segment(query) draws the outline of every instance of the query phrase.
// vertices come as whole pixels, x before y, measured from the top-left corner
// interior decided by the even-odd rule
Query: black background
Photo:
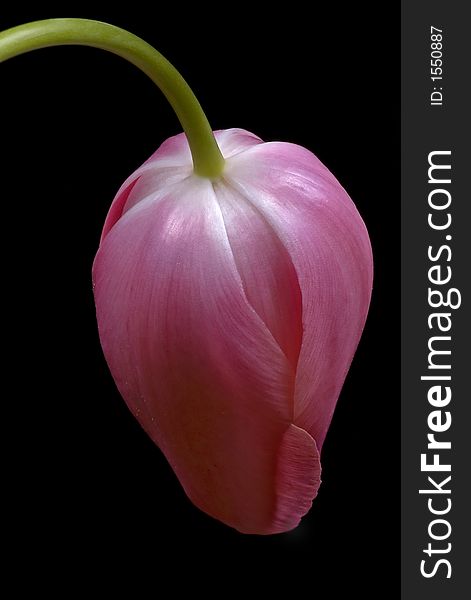
[[[14,532],[8,548],[14,564],[36,583],[92,586],[93,574],[106,572],[105,587],[129,573],[135,583],[147,582],[156,594],[163,579],[171,575],[175,592],[187,589],[224,597],[240,583],[249,595],[254,585],[269,593],[287,585],[293,594],[304,587],[313,598],[321,586],[334,594],[339,584],[367,598],[379,598],[385,584],[399,591],[399,112],[399,10],[374,16],[365,5],[315,4],[311,18],[295,3],[255,18],[248,6],[232,4],[189,12],[180,5],[159,10],[159,15],[133,4],[129,11],[70,9],[59,13],[42,9],[0,15],[0,30],[30,20],[59,16],[78,16],[108,21],[137,33],[160,50],[182,73],[200,100],[214,128],[243,127],[266,139],[292,141],[308,147],[332,170],[354,200],[370,231],[375,261],[375,286],[369,319],[323,449],[323,483],[312,509],[295,531],[273,537],[243,536],[202,513],[187,500],[165,459],[134,420],[116,390],[103,358],[96,330],[90,272],[105,214],[118,187],[167,137],[181,131],[175,115],[150,80],[120,58],[89,48],[55,48],[32,53],[1,64],[1,178],[4,378],[3,425],[6,440],[3,494],[7,502],[6,523]]]

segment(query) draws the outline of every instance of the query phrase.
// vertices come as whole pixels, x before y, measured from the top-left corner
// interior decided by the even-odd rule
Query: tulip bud
[[[74,44],[96,46],[125,58],[145,72],[162,90],[177,114],[185,132],[166,141],[121,187],[109,211],[93,267],[93,281],[100,340],[112,375],[129,408],[166,457],[190,499],[205,512],[244,533],[269,534],[292,530],[308,510],[320,487],[320,453],[333,411],[365,323],[372,286],[372,255],[367,231],[351,199],[326,167],[310,151],[289,143],[265,143],[249,132],[236,129],[213,132],[194,94],[173,66],[144,40],[109,24],[80,19],[53,19],[25,24],[0,33],[0,62],[29,51],[49,46]]]
[[[309,508],[320,486],[320,452],[342,384],[356,348],[366,318],[372,283],[372,257],[367,231],[352,201],[331,173],[311,152],[289,143],[265,143],[249,132],[234,129],[216,132],[216,138],[225,160],[224,174],[216,181],[193,174],[189,146],[183,133],[168,140],[121,187],[108,214],[93,269],[94,290],[101,343],[116,384],[132,412],[165,455],[191,500],[202,510],[244,533],[270,534],[293,529]]]

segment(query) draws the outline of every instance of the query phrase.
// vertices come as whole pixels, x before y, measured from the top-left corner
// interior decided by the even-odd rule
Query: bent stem
[[[59,45],[86,45],[106,50],[124,58],[146,73],[161,90],[173,108],[186,134],[191,151],[195,173],[203,177],[216,178],[223,172],[224,160],[207,119],[197,99],[188,85],[176,69],[156,50],[140,38],[125,30],[106,23],[91,20],[69,18],[71,19],[54,19],[38,21],[18,26],[0,33],[0,62],[32,50]]]

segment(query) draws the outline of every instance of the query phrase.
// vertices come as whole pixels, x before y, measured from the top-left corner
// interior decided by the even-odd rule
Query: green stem
[[[69,18],[71,19],[54,19],[38,21],[18,26],[0,33],[0,62],[32,50],[59,45],[85,45],[103,49],[123,57],[147,74],[161,90],[173,108],[186,134],[192,154],[195,173],[203,177],[216,178],[223,172],[224,160],[205,115],[198,101],[188,85],[179,73],[158,51],[138,37],[122,29],[109,24],[91,20]]]

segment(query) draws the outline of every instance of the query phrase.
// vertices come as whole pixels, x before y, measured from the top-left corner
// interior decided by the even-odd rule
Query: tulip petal
[[[246,297],[269,330],[292,366],[295,373],[302,339],[302,304],[300,288],[292,260],[270,225],[259,210],[226,180],[214,184],[215,191],[221,210],[234,259],[243,284]]]
[[[313,438],[304,430],[291,423],[283,437],[280,449],[277,473],[277,482],[278,502],[273,533],[291,530],[299,524],[300,519],[310,508],[313,500],[316,496],[321,482],[321,466],[319,452]]]
[[[243,151],[244,151],[253,146],[258,145],[263,143],[259,137],[246,130],[235,128],[230,129],[215,131],[214,134],[223,155],[225,159],[230,158]]]
[[[272,533],[297,522],[304,512],[315,486],[310,478],[297,506],[288,489],[296,489],[293,480],[306,475],[304,464],[318,461],[314,443],[301,442],[301,455],[293,451],[292,463],[301,465],[288,473],[293,438],[304,434],[290,432],[294,383],[293,369],[265,324],[247,299],[211,181],[192,176],[136,204],[121,216],[104,237],[95,260],[93,272],[100,337],[106,358],[119,389],[131,410],[164,453],[191,500],[204,511],[241,531],[249,533]]]
[[[333,176],[312,153],[298,146],[282,143],[268,143],[251,148],[228,161],[226,175],[237,189],[255,205],[276,233],[288,252],[296,270],[302,296],[303,339],[297,369],[294,400],[294,423],[309,433],[321,450],[337,399],[355,351],[365,322],[372,288],[372,254],[368,236],[363,222],[350,198]]]

